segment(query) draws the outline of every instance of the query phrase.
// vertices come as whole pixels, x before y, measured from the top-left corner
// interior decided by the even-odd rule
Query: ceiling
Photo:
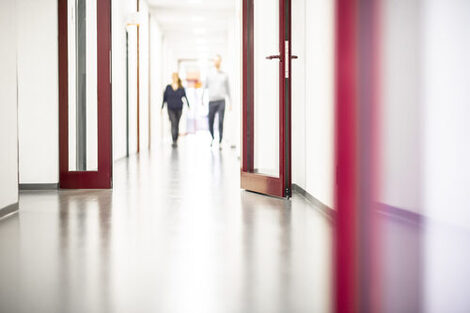
[[[188,58],[210,56],[218,53],[222,53],[227,46],[227,32],[230,24],[235,13],[235,4],[237,0],[148,0],[152,14],[160,25],[164,35],[165,41],[178,58]]]

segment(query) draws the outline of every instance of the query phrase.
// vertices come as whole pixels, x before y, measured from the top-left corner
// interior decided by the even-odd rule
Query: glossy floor
[[[239,190],[239,163],[232,149],[211,149],[206,136],[191,136],[183,139],[178,150],[163,145],[151,153],[124,159],[115,164],[114,190],[21,192],[19,213],[0,220],[0,313],[80,312],[171,313],[272,313],[335,312],[334,303],[338,303],[333,290],[335,279],[342,278],[333,273],[334,220],[298,195],[286,201]],[[409,219],[384,208],[379,215],[377,238],[378,248],[374,254],[367,254],[376,261],[376,275],[373,288],[361,284],[369,277],[359,277],[355,289],[358,299],[367,297],[366,290],[374,294],[377,312],[404,313],[434,312],[439,313],[470,312],[470,230],[425,219]],[[359,253],[365,264],[372,264]]]
[[[115,163],[115,185],[113,191],[76,191],[22,192],[19,214],[0,221],[0,312],[160,312],[164,313],[229,312],[329,312],[331,308],[331,240],[332,224],[324,215],[298,196],[289,201],[241,191],[239,187],[239,164],[233,150],[209,149],[207,140],[195,137],[183,139],[178,150],[165,146],[150,153]]]

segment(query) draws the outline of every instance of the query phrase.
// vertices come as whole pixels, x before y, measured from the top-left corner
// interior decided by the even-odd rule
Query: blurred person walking
[[[216,55],[214,62],[215,69],[208,75],[205,86],[208,92],[209,102],[209,115],[208,113],[209,130],[212,138],[211,145],[213,145],[214,137],[214,127],[215,115],[218,114],[219,140],[219,145],[220,149],[223,137],[223,127],[226,103],[226,99],[230,100],[230,93],[228,75],[221,70],[222,59],[220,55]],[[232,110],[230,106],[228,110]]]
[[[172,73],[172,83],[168,85],[165,89],[163,96],[163,100],[161,109],[162,111],[166,102],[169,118],[171,125],[172,147],[177,147],[177,142],[179,134],[179,123],[182,115],[183,105],[183,98],[185,99],[187,104],[188,108],[190,107],[186,94],[184,87],[182,86],[182,82],[177,73]]]

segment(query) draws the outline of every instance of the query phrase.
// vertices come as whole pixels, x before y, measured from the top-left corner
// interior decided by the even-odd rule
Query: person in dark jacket
[[[164,92],[162,106],[162,111],[166,102],[167,108],[170,121],[171,125],[171,133],[173,142],[172,147],[176,147],[179,133],[179,124],[182,113],[183,105],[183,98],[185,99],[189,109],[189,102],[186,96],[185,90],[182,85],[181,79],[179,78],[178,73],[173,73],[172,78],[172,83],[166,87]]]

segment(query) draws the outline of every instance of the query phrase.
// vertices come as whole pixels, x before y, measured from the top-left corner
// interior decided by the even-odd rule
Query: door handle
[[[280,55],[270,55],[272,56],[268,56],[265,58],[269,60],[276,59],[280,59]],[[291,59],[298,59],[298,56],[294,55],[293,56],[292,54]]]

